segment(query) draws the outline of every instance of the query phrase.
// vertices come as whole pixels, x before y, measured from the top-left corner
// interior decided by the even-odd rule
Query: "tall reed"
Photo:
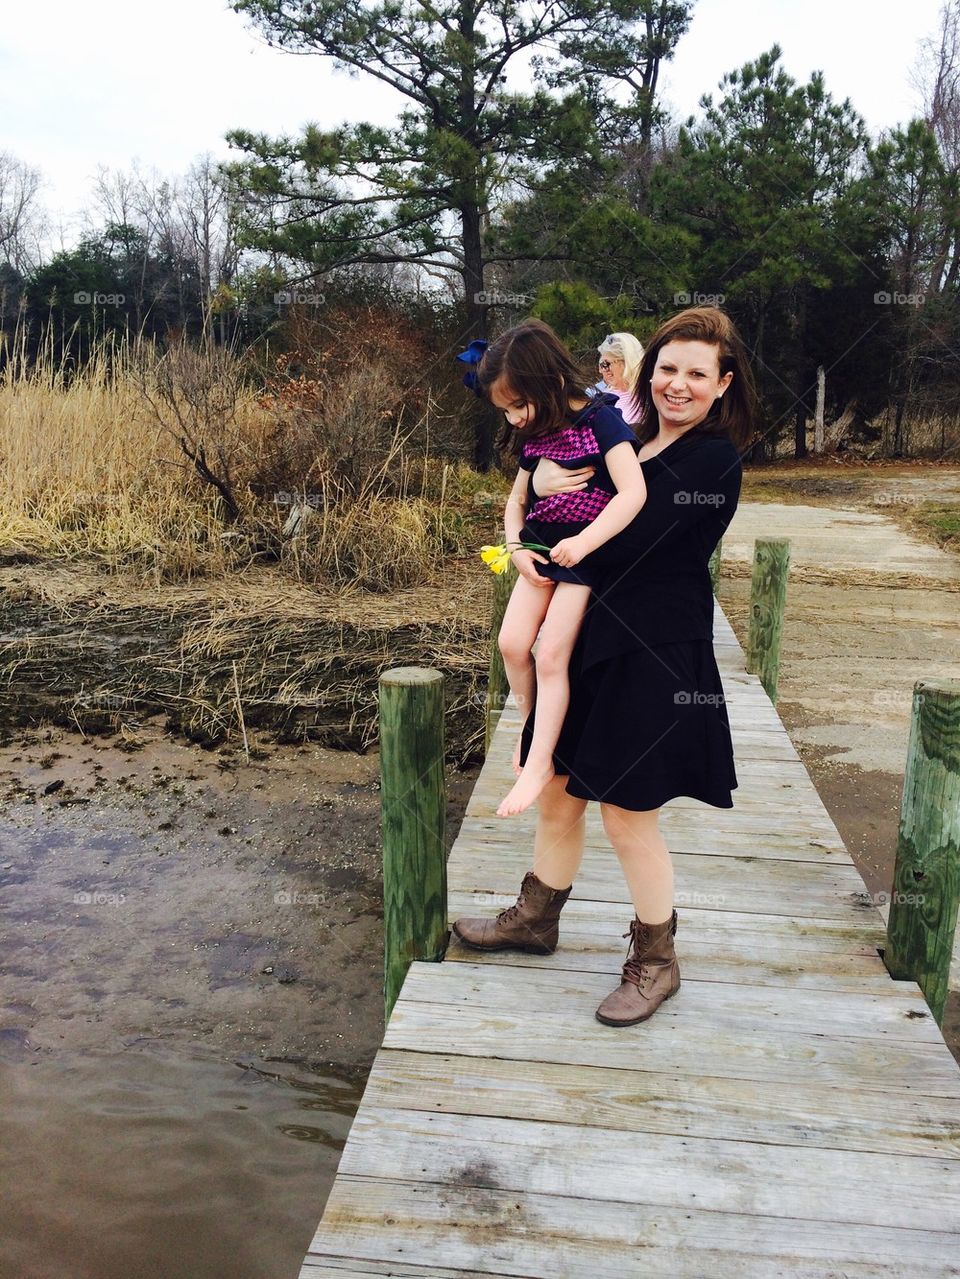
[[[32,360],[22,331],[9,340],[0,377],[0,546],[65,560],[85,559],[114,572],[134,570],[158,585],[203,574],[219,575],[269,561],[296,579],[385,590],[430,579],[450,556],[467,551],[489,512],[476,498],[477,478],[467,466],[431,458],[421,443],[430,434],[420,419],[404,430],[402,406],[391,414],[371,410],[391,398],[370,366],[324,389],[317,405],[268,394],[244,358],[219,351],[206,365],[184,347],[164,349],[139,339],[100,340],[79,370],[46,339]],[[237,509],[237,518],[224,519],[224,503],[196,460],[198,444],[211,475],[228,474]],[[282,534],[294,503],[304,508],[295,537]],[[216,407],[205,422],[188,417],[198,398]],[[205,375],[220,379],[197,392],[188,379]]]

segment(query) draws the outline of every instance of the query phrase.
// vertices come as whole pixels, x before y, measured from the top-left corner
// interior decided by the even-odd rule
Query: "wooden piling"
[[[493,576],[489,667],[485,708],[485,755],[489,748],[495,728],[509,692],[509,688],[498,643],[498,637],[507,603],[518,575],[511,561],[504,573]]]
[[[938,1024],[942,1026],[960,895],[960,680],[919,681],[914,685],[912,713],[884,961],[893,979],[917,981]]]
[[[708,568],[710,576],[711,584],[714,595],[718,595],[719,589],[719,581],[722,553],[722,537],[711,554],[708,563]]]
[[[791,544],[785,539],[759,540],[755,541],[751,591],[747,660],[747,671],[758,676],[771,701],[776,704],[781,639]]]
[[[416,667],[399,667],[382,673],[379,684],[381,800],[383,855],[385,953],[384,964],[385,1021],[388,1021],[411,961],[442,959],[447,941],[446,919],[445,792],[443,722],[444,711],[443,676],[439,671]]]

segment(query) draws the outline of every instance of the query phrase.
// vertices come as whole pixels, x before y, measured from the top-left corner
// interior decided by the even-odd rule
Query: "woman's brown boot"
[[[524,877],[517,903],[500,912],[495,918],[460,918],[451,925],[457,938],[468,946],[483,950],[517,949],[542,954],[552,953],[556,948],[559,935],[559,915],[572,889],[556,890],[542,883],[531,870]]]
[[[677,926],[677,911],[673,910],[671,919],[655,925],[644,923],[635,917],[627,934],[631,940],[619,987],[607,996],[596,1011],[597,1020],[611,1026],[629,1026],[648,1019],[664,1000],[675,994],[680,987],[680,973],[673,942]]]

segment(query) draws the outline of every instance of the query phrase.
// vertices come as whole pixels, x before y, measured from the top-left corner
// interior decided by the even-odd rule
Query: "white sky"
[[[222,137],[230,128],[243,127],[270,135],[297,134],[308,119],[328,128],[345,119],[389,122],[399,99],[384,85],[334,72],[326,60],[271,51],[219,0],[42,0],[36,5],[7,5],[0,28],[0,147],[41,170],[47,183],[44,202],[69,243],[74,242],[98,166],[127,171],[136,159],[142,170],[175,177],[206,151],[218,158],[231,154]],[[681,118],[696,111],[701,94],[715,90],[721,75],[779,42],[787,71],[801,81],[820,68],[835,99],[850,98],[873,132],[908,120],[919,106],[909,80],[919,41],[937,30],[941,0],[912,0],[883,17],[883,8],[870,0],[697,0],[691,27],[662,73],[662,98]]]

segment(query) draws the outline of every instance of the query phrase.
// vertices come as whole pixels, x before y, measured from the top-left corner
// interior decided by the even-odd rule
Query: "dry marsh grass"
[[[91,560],[112,573],[130,573],[157,586],[238,572],[268,562],[298,582],[385,591],[432,581],[451,557],[468,554],[496,528],[504,481],[478,476],[467,465],[430,456],[430,403],[415,420],[406,421],[390,376],[368,364],[330,384],[287,376],[281,361],[265,385],[247,361],[228,352],[141,344],[101,345],[78,373],[45,351],[30,367],[14,342],[0,378],[0,546],[65,561]]]

